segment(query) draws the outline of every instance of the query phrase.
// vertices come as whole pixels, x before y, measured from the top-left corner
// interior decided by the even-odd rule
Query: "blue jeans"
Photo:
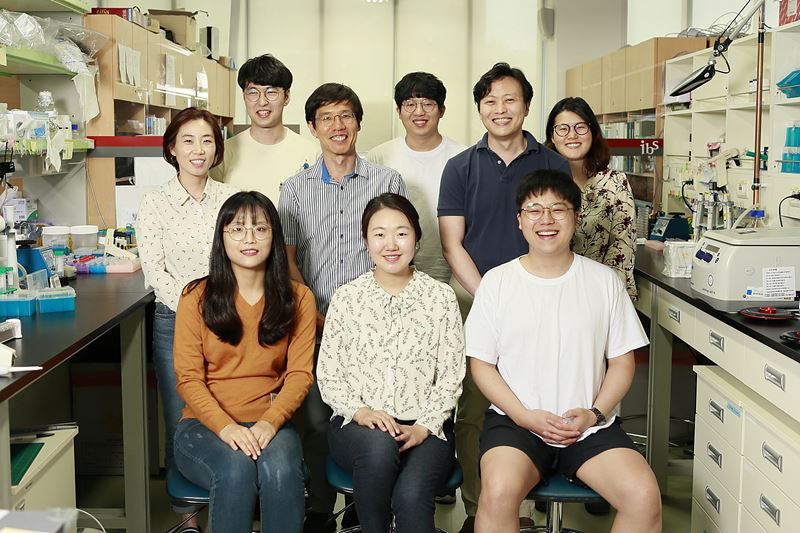
[[[174,437],[177,425],[181,418],[184,403],[176,389],[176,377],[174,368],[173,345],[176,313],[162,303],[156,302],[153,325],[153,358],[159,393],[162,403],[165,428],[165,463],[167,470],[173,464],[174,446]]]
[[[417,446],[401,453],[397,442],[387,433],[379,429],[370,429],[352,422],[341,428],[343,417],[337,416],[331,420],[329,432],[330,453],[335,461],[345,469],[352,472],[355,504],[363,533],[384,533],[388,531],[394,513],[398,533],[434,533],[435,496],[444,485],[452,472],[454,453],[451,421],[446,422],[445,433],[448,440],[444,441],[431,435]]]
[[[261,531],[265,533],[302,533],[304,514],[304,475],[302,463],[302,450],[299,437],[290,424],[284,425],[255,461],[239,450],[233,450],[215,434],[196,419],[184,419],[179,422],[175,440],[175,462],[181,473],[192,482],[210,491],[210,500],[208,526],[209,533],[251,533],[256,497],[260,499]]]

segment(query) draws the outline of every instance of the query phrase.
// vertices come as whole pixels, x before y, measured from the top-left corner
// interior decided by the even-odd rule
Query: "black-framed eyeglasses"
[[[518,211],[524,213],[527,219],[533,222],[540,220],[544,216],[545,211],[549,211],[551,217],[555,220],[564,220],[567,216],[569,212],[575,210],[563,203],[559,202],[555,202],[549,206],[544,206],[537,203],[530,203]]]
[[[229,228],[222,231],[226,232],[235,241],[240,241],[244,240],[248,231],[252,231],[256,240],[263,241],[273,232],[271,226],[265,224],[261,224],[254,226],[247,226],[235,224],[228,227]]]
[[[276,101],[284,89],[277,87],[268,87],[262,91],[254,87],[250,87],[244,91],[244,95],[247,100],[254,103],[259,101],[262,94],[268,101]]]
[[[406,113],[411,114],[415,112],[418,106],[421,106],[425,113],[430,113],[434,111],[437,107],[437,102],[425,99],[421,100],[408,99],[402,102],[402,108]]]
[[[568,124],[564,123],[555,125],[553,128],[554,133],[560,137],[567,137],[573,128],[577,136],[581,136],[586,135],[590,130],[590,126],[585,122],[579,122],[574,124]]]

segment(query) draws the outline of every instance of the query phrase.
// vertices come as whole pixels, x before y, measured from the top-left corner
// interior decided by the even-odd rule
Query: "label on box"
[[[795,266],[789,266],[787,267],[769,267],[763,269],[763,278],[764,296],[767,298],[783,298],[794,299],[796,290],[795,277]]]

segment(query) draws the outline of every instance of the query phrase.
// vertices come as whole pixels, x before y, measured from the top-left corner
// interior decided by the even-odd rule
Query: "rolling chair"
[[[573,483],[557,472],[541,480],[528,495],[526,499],[533,500],[546,503],[546,525],[531,526],[519,528],[521,533],[581,533],[580,531],[562,527],[563,503],[605,503],[604,499],[592,489]]]
[[[341,467],[335,462],[331,456],[326,456],[326,476],[329,484],[342,494],[353,494],[353,481],[352,474]],[[440,490],[442,494],[453,491],[459,487],[463,481],[463,474],[460,466],[457,460],[454,460],[454,465],[450,477],[445,484]],[[349,527],[338,532],[340,533],[359,533],[361,530],[360,526]],[[355,505],[352,503],[339,511],[334,515],[333,520],[335,520],[351,505]],[[440,529],[436,528],[437,533],[447,533]],[[390,528],[390,532],[394,533],[394,524]]]

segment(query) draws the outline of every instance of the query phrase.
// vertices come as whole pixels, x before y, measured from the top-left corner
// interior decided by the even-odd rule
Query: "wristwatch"
[[[606,423],[606,418],[604,414],[597,408],[593,406],[589,410],[596,415],[596,422],[593,426],[600,426]]]

